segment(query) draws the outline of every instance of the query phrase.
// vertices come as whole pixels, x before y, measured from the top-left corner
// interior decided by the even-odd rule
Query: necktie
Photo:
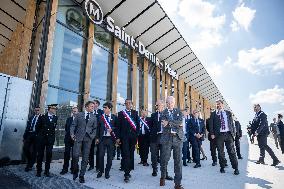
[[[89,119],[90,113],[91,112],[88,112],[85,120],[86,120],[86,124],[87,124]]]
[[[223,115],[221,110],[220,112],[220,116],[221,124],[221,129],[224,130],[225,130],[225,123]]]
[[[170,110],[170,115],[169,115],[171,120],[173,120],[173,110]]]
[[[52,116],[48,116],[50,121],[51,123],[52,121]]]
[[[36,122],[36,116],[34,116],[32,120],[31,126],[30,130],[33,131],[34,131],[34,127]]]
[[[94,114],[97,115],[97,110],[96,111],[95,109]]]

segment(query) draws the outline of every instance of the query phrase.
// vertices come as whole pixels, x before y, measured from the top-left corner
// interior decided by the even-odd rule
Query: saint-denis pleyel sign
[[[125,32],[125,28],[123,26],[122,28],[116,25],[114,19],[109,16],[105,17],[106,28],[109,32],[113,33],[113,35],[121,40],[132,48],[137,51],[142,55],[145,55],[145,57],[157,66],[165,68],[164,69],[164,71],[168,72],[173,78],[178,79],[178,75],[176,71],[171,69],[169,65],[165,62],[164,61],[164,65],[160,63],[159,59],[156,56],[156,54],[149,52],[145,47],[140,41],[135,41],[134,37],[129,35]],[[94,0],[85,0],[84,4],[84,8],[86,13],[88,17],[93,23],[98,25],[102,24],[103,20],[103,12],[101,8],[98,3]]]

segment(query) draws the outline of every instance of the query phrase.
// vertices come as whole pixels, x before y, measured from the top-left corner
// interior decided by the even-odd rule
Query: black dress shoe
[[[143,162],[141,161],[137,164],[143,164]]]
[[[199,160],[207,160],[207,156],[204,156],[204,157]]]
[[[143,166],[149,166],[149,165],[146,161],[145,163],[144,161]]]
[[[256,161],[258,162],[254,162],[257,164],[265,164],[265,162],[261,160]]]
[[[183,165],[184,166],[188,166],[186,162],[184,160]]]
[[[36,175],[37,177],[41,177],[41,172],[39,172],[37,171]]]
[[[153,171],[152,176],[156,177],[157,175],[157,171]]]
[[[243,157],[241,156],[239,156],[238,159],[243,159]]]
[[[33,169],[27,166],[25,169],[25,172],[28,172],[32,170]]]
[[[120,157],[117,157],[117,160],[120,160]]]
[[[212,165],[212,166],[216,166],[217,164],[217,162],[213,162]]]
[[[270,165],[272,166],[276,166],[281,162],[278,160],[272,162],[274,163]]]
[[[186,162],[188,163],[192,163],[192,160],[190,159]]]
[[[167,175],[165,179],[168,180],[172,181],[173,179],[174,181],[173,177]]]
[[[85,181],[84,176],[80,176],[79,179],[80,184],[81,183],[85,183]]]
[[[193,167],[196,168],[202,167],[201,166],[201,164],[197,164]]]
[[[228,167],[228,165],[229,164],[225,163],[225,167]]]
[[[236,169],[235,168],[234,175],[239,175],[239,171],[240,170]]]
[[[60,175],[63,175],[67,173],[68,171],[63,169],[60,173]]]
[[[120,167],[119,170],[120,171],[124,171],[124,169]]]
[[[45,171],[44,174],[46,177],[50,177],[50,175],[49,171]]]
[[[127,184],[129,181],[130,176],[129,178],[129,176],[125,176],[124,180]]]
[[[89,171],[93,170],[95,168],[91,166],[90,166],[88,170]]]
[[[73,176],[73,180],[76,180],[78,176],[78,173],[74,173]]]
[[[100,172],[97,174],[97,178],[103,177],[102,176],[102,172]]]
[[[223,168],[221,168],[220,171],[221,173],[225,173],[225,169]]]
[[[110,176],[108,172],[105,173],[105,178],[108,179],[110,178]]]

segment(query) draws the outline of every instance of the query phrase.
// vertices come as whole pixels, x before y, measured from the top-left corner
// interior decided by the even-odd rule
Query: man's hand
[[[215,135],[211,135],[211,138],[214,139],[215,139]]]
[[[116,142],[118,145],[121,144],[120,139],[117,139]]]
[[[95,144],[99,144],[99,139],[96,139]]]
[[[166,127],[167,126],[169,122],[165,120],[161,120],[163,121],[161,122],[164,127]]]
[[[76,141],[74,133],[73,135],[72,133],[71,138],[73,141]]]

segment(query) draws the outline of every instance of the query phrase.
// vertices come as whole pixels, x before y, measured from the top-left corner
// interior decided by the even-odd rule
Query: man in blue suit
[[[186,162],[188,155],[188,148],[189,144],[188,133],[189,125],[188,125],[190,120],[189,115],[187,111],[187,110],[186,108],[183,112],[183,125],[184,137],[183,141],[182,154],[183,166],[187,166],[187,160]]]
[[[203,138],[204,140],[205,131],[205,127],[204,120],[200,118],[199,117],[199,111],[197,110],[193,110],[193,117],[189,122],[189,127],[188,131],[189,133],[188,135],[192,145],[194,157],[196,165],[193,167],[196,168],[201,167],[200,160],[200,149],[202,142]]]

